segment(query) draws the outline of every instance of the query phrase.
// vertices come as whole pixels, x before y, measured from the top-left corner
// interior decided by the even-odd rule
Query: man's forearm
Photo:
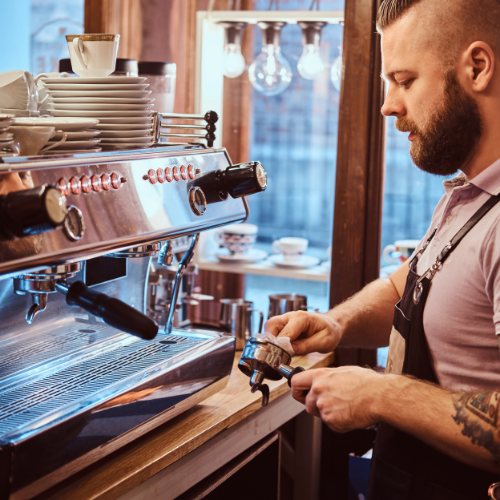
[[[383,347],[388,345],[394,313],[395,304],[399,301],[399,295],[393,283],[388,279],[379,279],[369,285],[345,302],[326,313],[332,316],[341,329],[342,335],[340,346],[374,348]]]
[[[379,392],[374,411],[377,416],[377,420],[385,422],[413,435],[447,455],[470,465],[496,473],[500,473],[500,422],[496,421],[500,406],[500,392],[490,391],[475,394],[455,393],[429,383],[403,376],[386,375],[382,383],[383,389]]]

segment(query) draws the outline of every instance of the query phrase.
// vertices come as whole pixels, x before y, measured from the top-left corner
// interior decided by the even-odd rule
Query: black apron
[[[466,465],[447,456],[428,446],[418,439],[387,424],[381,423],[378,429],[371,466],[369,500],[487,500],[489,486],[500,480],[500,476]],[[492,196],[471,218],[446,246],[437,258],[435,263],[423,276],[419,276],[416,271],[419,255],[423,253],[437,232],[436,228],[420,252],[412,259],[403,297],[396,306],[387,367],[387,372],[411,375],[419,379],[439,384],[432,365],[423,325],[423,313],[433,277],[463,238],[496,203],[500,202],[500,197]]]

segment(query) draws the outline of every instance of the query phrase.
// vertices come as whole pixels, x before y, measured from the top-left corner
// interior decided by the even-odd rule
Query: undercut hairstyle
[[[488,43],[496,54],[500,54],[500,0],[382,0],[377,17],[377,28],[380,33],[403,17],[414,8],[421,8],[422,15],[416,23],[416,29],[422,29],[429,28],[432,39],[449,57],[454,58],[473,41],[482,41]]]

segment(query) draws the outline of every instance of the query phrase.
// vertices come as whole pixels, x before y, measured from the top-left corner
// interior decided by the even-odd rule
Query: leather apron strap
[[[499,481],[499,476],[461,463],[441,453],[408,434],[386,424],[381,423],[378,430],[371,468],[369,500],[473,500],[488,499],[488,487],[494,482]],[[419,256],[427,247],[437,232],[436,228],[422,249],[411,262],[403,297],[396,306],[387,371],[411,375],[422,380],[439,383],[432,364],[423,324],[424,310],[433,278],[450,254],[479,221],[500,201],[500,197],[493,196],[480,208],[445,247],[429,270],[421,276],[415,273]]]

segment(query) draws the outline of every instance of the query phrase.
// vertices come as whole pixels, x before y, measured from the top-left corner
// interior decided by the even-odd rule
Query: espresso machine
[[[24,499],[34,497],[223,388],[230,373],[235,351],[235,338],[229,334],[176,322],[175,313],[191,300],[199,300],[190,288],[195,271],[191,262],[201,231],[245,220],[249,216],[245,196],[265,190],[267,174],[259,162],[232,165],[226,150],[194,145],[159,144],[149,149],[85,154],[0,158],[0,498]],[[169,282],[168,291],[158,300],[152,295],[160,277]]]

